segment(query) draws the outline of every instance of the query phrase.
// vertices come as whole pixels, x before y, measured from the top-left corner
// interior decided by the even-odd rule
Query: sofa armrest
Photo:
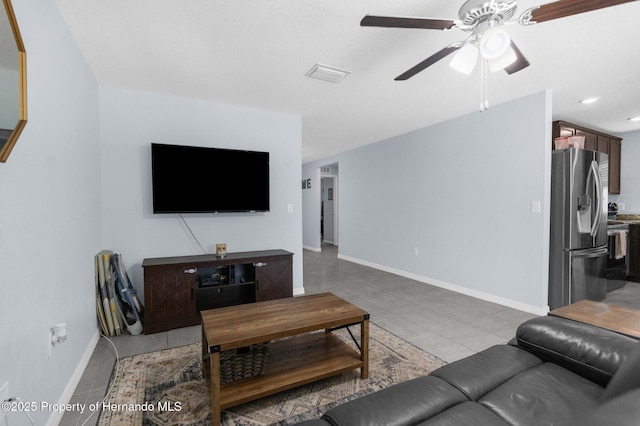
[[[331,424],[321,419],[311,419],[313,420],[309,420],[296,424],[296,426],[331,426]]]
[[[586,412],[579,418],[574,421],[571,425],[590,426],[615,425],[616,426],[637,426],[640,418],[640,406],[638,402],[640,399],[640,388],[618,396],[615,398],[597,406],[593,409]]]
[[[516,333],[517,345],[544,360],[558,364],[602,386],[606,386],[619,367],[634,349],[638,347],[639,342],[629,337],[602,328],[555,316],[547,316],[532,319],[520,325]]]
[[[438,378],[431,376],[422,376],[417,378],[397,384],[369,394],[333,408],[325,413],[321,418],[334,426],[410,426],[415,425],[455,405],[468,400],[465,395],[453,386]]]

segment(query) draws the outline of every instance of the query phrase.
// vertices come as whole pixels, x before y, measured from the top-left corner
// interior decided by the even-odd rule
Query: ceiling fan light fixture
[[[478,49],[473,43],[468,43],[461,47],[458,51],[454,56],[450,63],[450,67],[466,75],[470,75],[474,68],[477,61],[478,53]]]
[[[511,42],[511,40],[507,32],[503,28],[496,26],[489,28],[482,33],[479,44],[480,52],[485,59],[489,60],[498,58],[504,54],[509,49]]]
[[[513,48],[509,47],[502,55],[497,58],[488,60],[489,68],[491,72],[496,72],[502,70],[513,63],[517,60],[517,56]]]

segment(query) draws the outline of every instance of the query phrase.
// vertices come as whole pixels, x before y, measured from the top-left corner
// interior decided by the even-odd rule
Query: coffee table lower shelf
[[[269,344],[269,350],[263,375],[236,381],[220,386],[220,409],[225,409],[260,398],[351,370],[363,367],[364,363],[361,358],[361,354],[332,333],[322,331],[304,334],[274,341]],[[210,374],[211,368],[205,361],[205,374]]]

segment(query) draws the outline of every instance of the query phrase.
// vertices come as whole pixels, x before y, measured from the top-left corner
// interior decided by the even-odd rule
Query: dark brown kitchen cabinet
[[[552,127],[552,150],[553,148],[553,141],[558,137],[567,137],[575,135],[585,135],[585,149],[588,149],[597,151],[607,153],[609,158],[609,194],[619,194],[621,189],[621,182],[620,178],[621,168],[621,145],[622,139],[618,137],[610,135],[578,125],[562,121],[554,121]]]
[[[628,246],[629,260],[628,273],[627,280],[638,282],[640,282],[640,223],[633,223],[629,225],[629,242]]]
[[[599,135],[597,137],[597,147],[596,151],[597,151],[609,154],[609,150],[610,138],[605,136]]]
[[[619,194],[621,189],[621,140],[611,138],[609,145],[609,193],[614,194]]]
[[[574,136],[576,133],[576,129],[572,126],[567,126],[560,122],[556,122],[555,124],[554,122],[554,134],[553,139],[557,138],[558,137],[567,137]]]
[[[598,136],[593,133],[588,132],[581,130],[576,129],[575,131],[575,135],[584,136],[585,138],[585,149],[590,150],[597,151],[598,141]]]
[[[150,334],[200,323],[200,311],[228,306],[293,296],[292,253],[282,250],[268,250],[248,252],[228,253],[224,258],[213,255],[204,255],[169,257],[144,259],[142,266],[144,270],[144,290],[145,308],[144,329],[146,334]]]

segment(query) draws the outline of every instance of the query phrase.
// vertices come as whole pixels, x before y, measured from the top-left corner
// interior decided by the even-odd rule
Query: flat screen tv
[[[269,163],[269,152],[263,152],[151,143],[152,163],[152,179],[153,213],[209,213],[232,212],[265,212],[270,210]]]

